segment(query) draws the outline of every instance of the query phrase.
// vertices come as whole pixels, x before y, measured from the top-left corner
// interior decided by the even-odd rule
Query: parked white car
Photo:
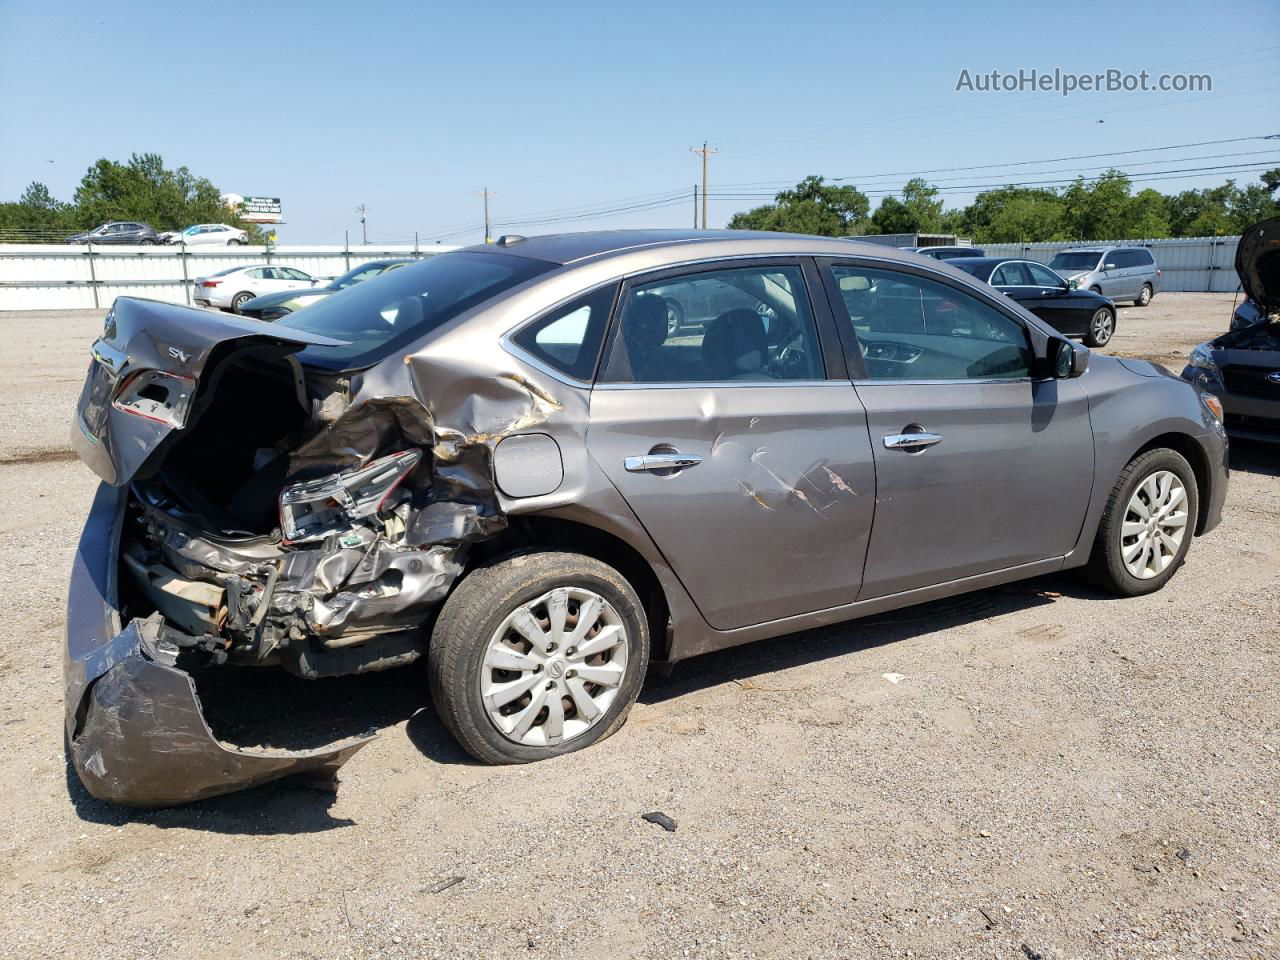
[[[257,296],[291,290],[307,289],[323,282],[296,268],[273,265],[255,265],[231,268],[195,280],[193,292],[195,304],[238,312],[241,305]]]
[[[190,226],[180,231],[173,231],[160,235],[164,243],[171,244],[184,243],[189,246],[204,245],[222,245],[227,246],[244,245],[249,242],[247,232],[241,229],[222,224],[200,224]]]

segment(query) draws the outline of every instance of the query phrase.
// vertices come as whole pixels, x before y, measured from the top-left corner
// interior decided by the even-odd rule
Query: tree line
[[[1030,188],[1011,185],[982,191],[968,207],[945,209],[938,189],[919,177],[906,182],[899,196],[885,196],[872,213],[868,196],[853,186],[830,184],[821,176],[810,176],[776,195],[774,202],[735,214],[728,223],[730,229],[768,230],[834,236],[911,233],[944,233],[968,236],[981,243],[1235,235],[1262,219],[1280,215],[1280,167],[1261,174],[1260,182],[1239,186],[1231,179],[1220,186],[1165,194],[1149,188],[1134,193],[1129,176],[1114,167],[1088,182],[1082,176],[1063,189]]]
[[[223,202],[220,191],[209,179],[195,175],[186,167],[166,168],[159,154],[133,154],[126,163],[101,158],[88,168],[69,203],[56,199],[44,183],[32,182],[16,202],[0,202],[0,234],[38,236],[42,239],[52,239],[117,220],[144,222],[161,231],[181,229],[198,223],[222,223],[248,230],[251,242],[260,242],[263,236],[257,225],[247,223]]]

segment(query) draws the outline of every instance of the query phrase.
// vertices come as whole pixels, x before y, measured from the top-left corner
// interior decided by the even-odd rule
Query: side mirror
[[[1105,272],[1110,271],[1116,269],[1116,263],[1104,263],[1103,270]]]
[[[1088,350],[1083,347],[1079,347],[1068,340],[1062,339],[1052,341],[1051,350],[1051,368],[1056,379],[1067,379],[1081,376],[1086,372],[1088,365]]]

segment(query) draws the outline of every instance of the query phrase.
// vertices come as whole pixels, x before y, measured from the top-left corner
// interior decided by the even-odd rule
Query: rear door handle
[[[647,472],[676,470],[699,465],[703,460],[700,456],[677,453],[651,453],[641,456],[632,456],[624,458],[624,469],[628,472]]]
[[[939,443],[943,440],[943,436],[938,434],[923,432],[884,435],[883,440],[884,446],[889,449],[908,450],[914,450],[926,448]]]

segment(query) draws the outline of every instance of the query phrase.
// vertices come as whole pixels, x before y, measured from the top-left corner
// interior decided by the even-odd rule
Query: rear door
[[[876,471],[876,510],[861,598],[879,597],[1062,556],[1077,543],[1091,488],[1094,456],[1087,399],[1078,380],[1038,379],[1023,320],[945,277],[910,268],[843,260],[829,261],[825,269],[832,300],[845,309],[837,324],[850,349],[856,390],[865,408]]]
[[[730,629],[853,602],[858,592],[874,507],[874,474],[865,414],[849,382],[812,261],[801,259],[733,261],[637,277],[624,285],[602,371],[593,390],[587,448],[653,538],[710,625]],[[687,317],[687,327],[668,322],[672,315]]]

